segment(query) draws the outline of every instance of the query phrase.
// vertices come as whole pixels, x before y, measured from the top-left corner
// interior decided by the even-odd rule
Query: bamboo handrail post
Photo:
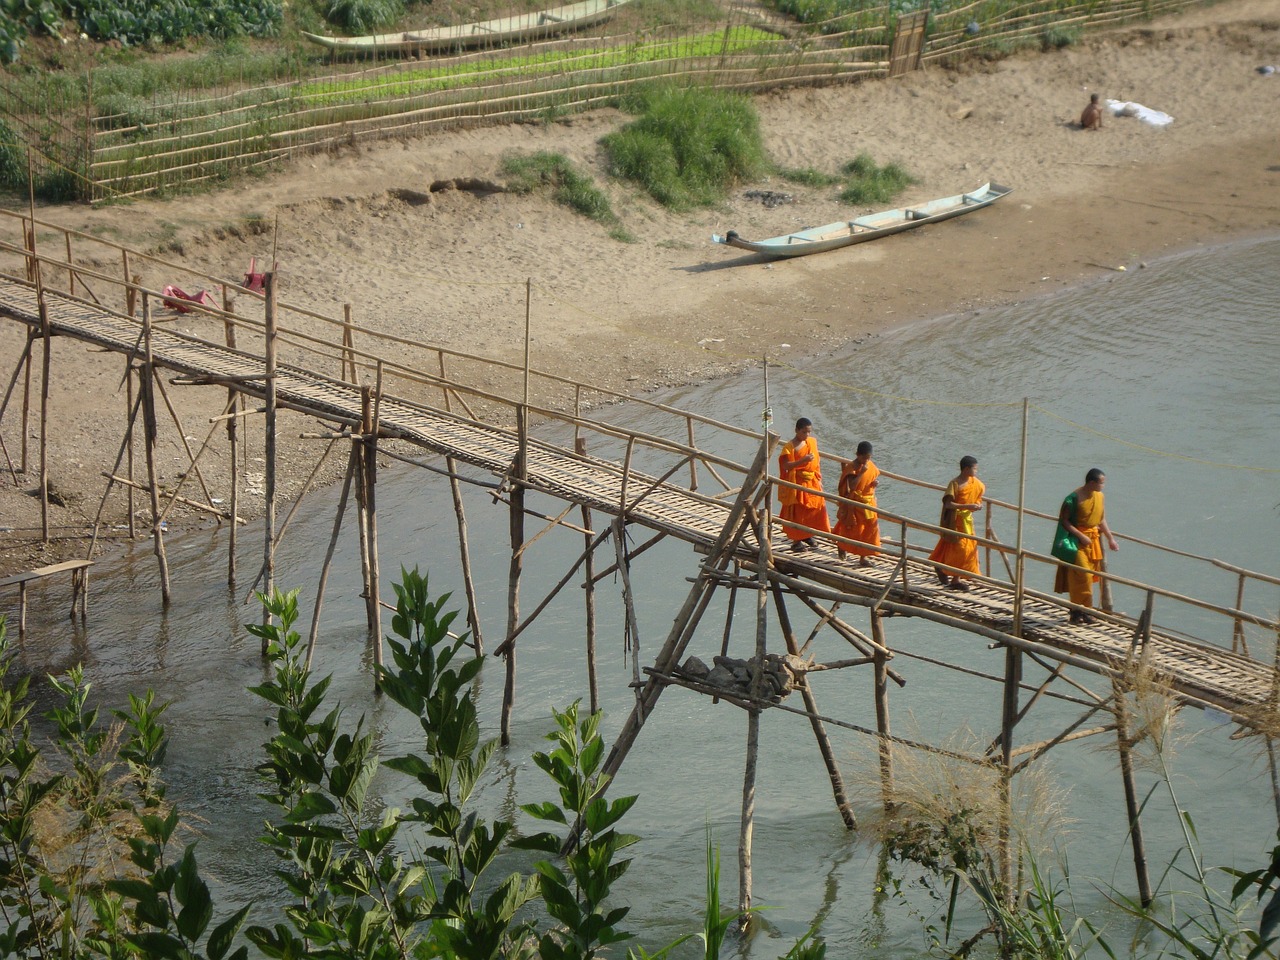
[[[273,269],[264,276],[265,310],[265,399],[266,403],[264,448],[265,470],[264,549],[264,592],[269,597],[274,596],[275,584],[274,579],[276,468],[277,393],[276,357],[278,332],[277,325],[276,276]],[[265,635],[262,640],[261,655],[267,657],[269,645]],[[264,626],[271,618],[264,606]]]
[[[1247,655],[1249,654],[1247,642],[1245,636],[1243,622],[1239,617],[1235,617],[1233,625],[1233,636],[1232,651],[1237,652],[1241,650]],[[1238,576],[1238,583],[1236,609],[1243,609],[1243,599],[1246,580],[1245,574],[1241,572]]]
[[[148,473],[148,482],[152,521],[153,548],[159,563],[163,606],[167,608],[171,601],[169,574],[161,524],[155,456],[157,429],[154,395],[154,370],[152,350],[150,298],[144,293],[142,307],[143,319],[144,362],[139,371],[139,390],[144,420],[144,444]]]
[[[697,464],[696,457],[689,457],[690,475],[690,490],[698,490]],[[692,417],[686,416],[688,444],[691,449],[696,449],[694,430],[694,423]]]
[[[1024,537],[1025,500],[1026,484],[1029,412],[1029,398],[1024,398],[1022,411],[1019,480],[1016,529],[1013,616],[1012,634],[1022,637],[1022,615],[1025,589],[1024,580],[1025,570]]]
[[[70,232],[64,233],[66,253],[68,288],[69,295],[75,296],[75,272],[72,263],[72,244]]]
[[[355,364],[352,315],[353,307],[351,303],[344,303],[343,308],[341,369],[339,379],[356,383],[358,378]]]

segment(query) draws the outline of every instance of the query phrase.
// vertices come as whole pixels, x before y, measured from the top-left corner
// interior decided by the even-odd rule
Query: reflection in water
[[[1274,370],[1280,355],[1278,241],[1185,257],[1050,300],[924,323],[852,346],[837,356],[769,371],[775,425],[811,415],[825,453],[848,453],[860,439],[872,439],[882,468],[945,483],[963,453],[975,453],[991,496],[1016,502],[1023,397],[1033,400],[1027,503],[1050,511],[1095,463],[1108,473],[1108,513],[1112,528],[1275,574],[1280,530],[1276,473],[1260,471],[1280,463]],[[40,676],[84,661],[96,695],[111,706],[150,686],[170,702],[169,796],[203,819],[200,861],[217,867],[220,904],[278,904],[271,854],[253,840],[267,812],[252,771],[271,729],[271,711],[245,688],[268,677],[256,640],[239,625],[261,616],[254,604],[222,582],[224,534],[210,530],[170,543],[175,605],[163,612],[149,542],[95,567],[87,632],[64,619],[60,594],[32,591],[31,635],[18,652],[20,668]],[[740,948],[744,958],[776,958],[819,921],[836,957],[866,945],[879,957],[915,956],[921,943],[920,922],[883,897],[884,848],[843,830],[811,731],[803,721],[771,711],[761,723],[754,864],[756,902],[769,905],[763,933]],[[619,892],[647,949],[700,926],[707,827],[723,851],[725,900],[733,901],[746,718],[736,708],[673,688],[662,697],[613,789],[641,797],[622,826],[643,838]],[[499,751],[478,796],[482,817],[513,816],[519,804],[551,799],[553,788],[530,760],[554,726],[550,713],[587,694],[582,601],[567,588],[519,639],[520,668],[510,750]],[[1274,834],[1266,767],[1208,717],[1185,710],[1179,722],[1198,735],[1176,760],[1180,787],[1215,861],[1253,869]],[[369,693],[372,685],[355,537],[342,538],[335,553],[314,670],[333,677],[331,701],[345,703],[348,723],[365,713],[384,757],[418,750],[418,720]],[[432,593],[453,591],[452,608],[463,606],[454,514],[447,483],[405,467],[384,472],[379,491],[385,596],[398,564],[430,571]],[[1132,888],[1121,793],[1110,743],[1063,746],[1048,763],[1069,792],[1065,811],[1082,825],[1070,842],[1073,875]],[[907,662],[891,703],[895,733],[938,742],[964,726],[988,736],[999,725],[999,686],[919,662]],[[698,560],[678,545],[663,542],[637,559],[633,572],[643,663],[651,661],[687,591]],[[599,659],[605,740],[613,741],[634,700],[620,586],[614,576],[598,584]],[[507,514],[473,491],[469,518],[482,624],[493,639],[505,626]],[[313,493],[278,553],[277,583],[301,588],[302,623],[306,625],[339,491]],[[746,427],[757,428],[763,401],[761,376],[757,373],[673,391],[664,401]],[[961,658],[976,672],[1002,673],[1001,651],[925,623],[890,621],[890,644],[926,656]],[[1115,571],[1234,604],[1234,578],[1213,581],[1173,560],[1148,560],[1121,549]],[[813,680],[820,705],[852,722],[875,727],[869,675],[833,670]],[[526,558],[522,595],[541,599],[583,550],[579,534],[540,538]],[[1165,863],[1178,845],[1176,813],[1157,797],[1145,813],[1151,861]],[[1040,703],[1018,730],[1023,743],[1055,734],[1074,718],[1073,706]],[[846,772],[874,768],[875,744],[849,731],[831,731],[837,758]],[[475,687],[481,717],[495,737],[503,666],[490,662]],[[879,493],[888,510],[936,515],[934,496],[888,481]],[[699,644],[716,651],[729,611],[723,593],[707,611]],[[384,770],[375,784],[381,804],[406,807],[412,786]],[[257,572],[262,532],[244,527],[239,570]],[[1094,884],[1073,887],[1085,909],[1106,910]],[[872,816],[879,798],[873,781],[861,792],[860,820]],[[723,455],[749,461],[750,441],[725,440]],[[1251,600],[1255,609],[1280,610],[1278,590]],[[529,508],[559,513],[554,502],[531,494]],[[740,602],[735,620],[745,626],[754,613]],[[637,410],[633,424],[643,431],[650,415]],[[1214,789],[1228,775],[1232,791]]]

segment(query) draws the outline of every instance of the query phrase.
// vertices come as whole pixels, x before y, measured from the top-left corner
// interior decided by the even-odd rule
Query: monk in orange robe
[[[977,458],[970,456],[961,458],[959,475],[950,482],[942,498],[943,512],[940,525],[955,532],[943,534],[928,559],[937,564],[981,575],[977,543],[974,539],[974,513],[982,509],[985,486],[977,477]],[[971,589],[963,580],[969,579],[965,574],[944,570],[939,566],[936,571],[940,582],[949,589],[963,591]]]
[[[1074,490],[1063,500],[1052,552],[1057,559],[1086,569],[1078,570],[1059,565],[1055,580],[1055,592],[1068,593],[1072,604],[1088,609],[1093,606],[1093,584],[1101,578],[1089,572],[1097,569],[1103,557],[1101,538],[1105,536],[1110,550],[1117,551],[1119,546],[1105,521],[1103,488],[1106,476],[1099,468],[1093,468],[1087,472],[1084,485]],[[1091,624],[1096,620],[1084,610],[1073,609],[1070,614],[1071,624]]]
[[[812,530],[831,532],[825,498],[822,494],[822,480],[818,447],[813,435],[812,422],[807,418],[800,418],[796,423],[795,437],[783,445],[779,458],[779,477],[806,489],[801,490],[781,485],[777,486],[784,532],[791,541],[791,550],[797,552],[814,549]]]
[[[867,440],[857,444],[855,460],[844,462],[837,492],[842,497],[856,504],[840,503],[834,532],[839,536],[876,546],[881,543],[878,522],[878,511],[857,505],[874,508],[877,504],[875,491],[880,471],[871,459],[872,445]],[[838,547],[841,558],[850,553],[859,555],[859,566],[870,566],[870,558],[880,553],[871,546],[862,546],[840,543]]]

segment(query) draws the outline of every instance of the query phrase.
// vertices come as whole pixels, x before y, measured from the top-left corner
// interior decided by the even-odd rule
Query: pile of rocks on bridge
[[[716,655],[713,660],[714,666],[709,668],[699,657],[691,656],[677,670],[678,675],[705,686],[716,688],[731,696],[747,697],[751,695],[754,676],[754,661]],[[766,654],[763,664],[759,695],[763,699],[778,703],[803,683],[805,674],[812,665],[812,661],[793,655]]]

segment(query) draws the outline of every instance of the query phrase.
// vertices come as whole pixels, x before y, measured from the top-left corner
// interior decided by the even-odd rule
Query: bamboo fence
[[[222,180],[302,155],[375,139],[416,136],[452,127],[543,119],[613,103],[641,85],[666,82],[751,93],[784,86],[826,85],[887,76],[897,14],[886,4],[806,25],[734,6],[722,22],[644,29],[604,23],[590,33],[535,43],[419,59],[331,63],[328,74],[295,77],[267,85],[220,90],[193,89],[144,100],[95,95],[92,75],[79,79],[83,100],[70,93],[64,77],[49,94],[35,97],[0,71],[0,114],[9,128],[9,143],[0,135],[0,150],[28,147],[38,185],[57,194],[92,201],[143,194],[172,187]],[[1201,4],[1202,0],[1093,0],[1072,4],[1043,0],[1008,6],[1006,0],[980,0],[932,15],[921,61],[934,62],[973,56],[1137,20]]]

